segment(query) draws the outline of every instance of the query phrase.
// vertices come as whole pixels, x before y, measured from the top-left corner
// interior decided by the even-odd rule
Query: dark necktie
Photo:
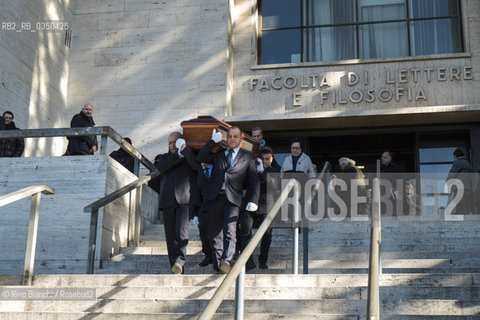
[[[233,150],[231,149],[229,149],[227,156],[227,167],[229,168],[231,166],[232,162],[233,154]]]

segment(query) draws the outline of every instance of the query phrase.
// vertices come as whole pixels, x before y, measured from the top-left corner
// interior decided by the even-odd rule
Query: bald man
[[[184,273],[185,266],[186,250],[189,239],[188,228],[189,218],[193,213],[193,209],[201,204],[200,197],[197,185],[197,173],[200,165],[191,149],[186,146],[186,143],[179,132],[171,132],[168,137],[168,152],[159,156],[155,165],[163,175],[161,186],[159,208],[163,210],[164,225],[167,249],[171,270],[173,274],[180,274]]]
[[[69,141],[67,149],[67,155],[90,155],[97,151],[98,145],[97,138],[94,134],[90,136],[81,136],[75,137],[73,136],[67,137],[68,141]],[[83,106],[81,111],[77,114],[73,116],[70,126],[71,128],[86,127],[93,127],[95,124],[92,117],[93,111],[93,104],[88,103]]]
[[[247,204],[245,210],[255,212],[258,207],[259,191],[260,187],[259,180],[254,159],[250,153],[241,149],[242,133],[238,127],[230,127],[227,134],[227,148],[216,152],[210,179],[206,184],[203,194],[208,212],[208,231],[213,249],[214,260],[213,265],[215,270],[227,274],[230,270],[236,243],[236,233],[240,207],[244,199]],[[200,162],[206,162],[210,153],[222,138],[222,134],[213,130],[212,137],[202,149],[197,157]],[[242,190],[246,190],[245,197]]]

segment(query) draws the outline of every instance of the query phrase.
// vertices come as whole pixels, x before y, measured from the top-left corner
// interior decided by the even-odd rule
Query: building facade
[[[334,162],[341,156],[350,156],[371,172],[382,151],[393,151],[396,161],[408,171],[443,170],[451,164],[453,148],[465,148],[475,170],[480,166],[480,130],[478,122],[480,111],[480,2],[472,0],[242,0],[169,1],[137,0],[29,1],[23,0],[3,5],[2,21],[35,21],[66,20],[71,27],[65,32],[16,33],[2,29],[3,70],[2,109],[16,109],[20,128],[65,127],[86,101],[94,104],[96,125],[109,125],[125,136],[131,137],[134,145],[151,158],[165,151],[167,132],[180,129],[180,122],[201,115],[210,115],[239,126],[246,131],[261,125],[269,143],[280,153],[287,153],[290,137],[297,136],[305,140],[306,151],[315,163]],[[31,141],[25,155],[61,154],[65,145],[59,142],[49,148]],[[11,74],[18,79],[11,84]]]
[[[478,145],[478,114],[479,110],[477,25],[478,3],[473,1],[399,1],[395,0],[375,1],[236,1],[231,10],[237,10],[232,29],[232,98],[227,108],[227,120],[246,126],[253,122],[263,127],[272,139],[295,136],[306,137],[308,151],[317,162],[334,159],[344,155],[350,156],[366,166],[371,166],[384,149],[392,151],[409,172],[421,170],[424,164],[436,162],[425,159],[426,153],[439,152],[438,148],[444,148],[445,155],[435,154],[439,162],[451,162],[453,149],[460,147],[466,148],[476,169],[480,164]]]

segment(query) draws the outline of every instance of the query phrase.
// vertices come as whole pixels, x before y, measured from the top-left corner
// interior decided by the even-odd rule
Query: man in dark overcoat
[[[189,241],[188,228],[189,220],[195,206],[199,207],[201,203],[198,189],[196,185],[197,173],[200,165],[191,149],[187,147],[185,141],[179,132],[171,132],[168,137],[168,142],[169,152],[161,155],[155,163],[156,167],[163,173],[163,178],[161,183],[159,207],[163,212],[164,225],[169,261],[172,269],[172,273],[177,274],[184,273],[184,267],[186,255],[186,249]]]

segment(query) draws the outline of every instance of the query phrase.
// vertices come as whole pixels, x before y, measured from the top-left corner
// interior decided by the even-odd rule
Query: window
[[[432,54],[455,53],[463,51],[460,9],[459,0],[259,0],[259,20],[258,59],[260,64],[306,62],[410,56]]]

